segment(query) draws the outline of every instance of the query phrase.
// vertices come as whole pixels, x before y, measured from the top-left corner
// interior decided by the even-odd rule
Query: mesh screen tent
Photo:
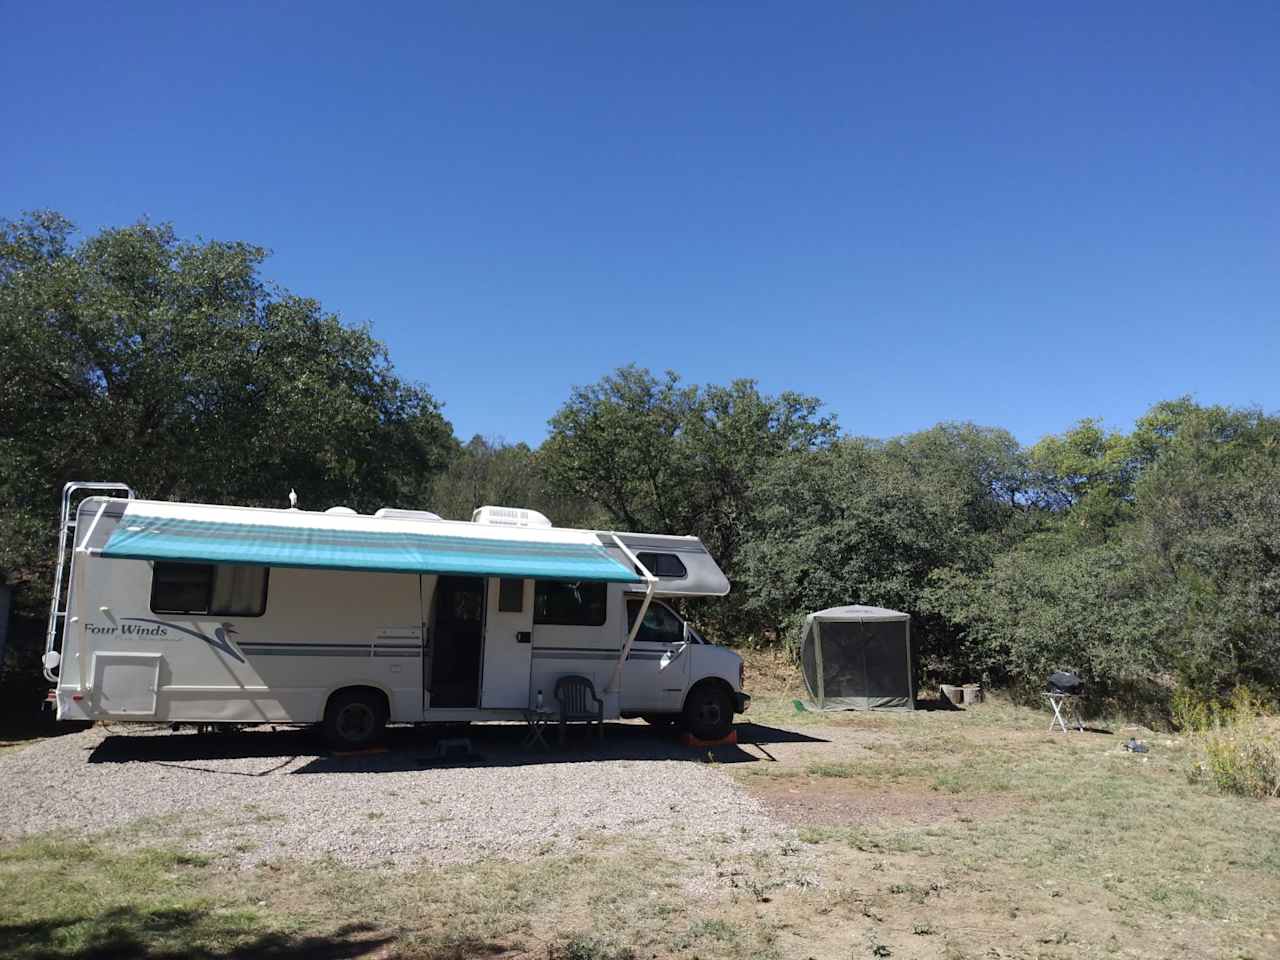
[[[908,614],[883,608],[854,605],[831,608],[811,614],[806,618],[801,643],[801,665],[813,706],[822,710],[871,709],[914,710],[914,695],[910,637],[910,618]]]

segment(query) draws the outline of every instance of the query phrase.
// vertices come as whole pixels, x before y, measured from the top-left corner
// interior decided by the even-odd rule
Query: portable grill
[[[1068,730],[1067,719],[1062,713],[1065,708],[1075,727],[1083,733],[1084,728],[1077,705],[1080,697],[1084,692],[1084,684],[1080,677],[1073,672],[1063,671],[1056,671],[1049,676],[1044,696],[1053,710],[1054,718],[1050,724],[1051,732],[1057,725],[1065,734]]]
[[[1048,692],[1076,696],[1084,694],[1084,684],[1080,677],[1073,672],[1057,671],[1050,675],[1047,686]]]

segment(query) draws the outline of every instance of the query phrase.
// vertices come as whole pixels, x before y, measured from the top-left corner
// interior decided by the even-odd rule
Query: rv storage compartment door
[[[96,713],[134,718],[153,717],[156,713],[159,673],[162,655],[158,653],[95,652],[93,659],[93,696]]]
[[[481,706],[488,709],[526,709],[530,707],[530,675],[531,671],[534,592],[534,581],[530,579],[506,578],[491,578],[488,585],[485,627]]]

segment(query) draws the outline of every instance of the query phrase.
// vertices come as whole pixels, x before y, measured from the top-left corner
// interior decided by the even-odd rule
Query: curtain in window
[[[218,615],[231,616],[257,616],[263,612],[264,589],[267,568],[241,565],[218,565],[215,570],[211,607]]]

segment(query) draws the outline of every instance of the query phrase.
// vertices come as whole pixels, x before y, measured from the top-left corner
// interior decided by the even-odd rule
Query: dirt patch
[[[960,797],[918,788],[882,788],[872,789],[822,777],[790,777],[774,780],[761,778],[744,784],[749,793],[762,802],[771,815],[795,826],[852,826],[883,823],[886,819],[902,825],[926,825],[955,820],[966,820],[991,817],[1008,811],[1013,806],[1009,798],[996,796]]]

